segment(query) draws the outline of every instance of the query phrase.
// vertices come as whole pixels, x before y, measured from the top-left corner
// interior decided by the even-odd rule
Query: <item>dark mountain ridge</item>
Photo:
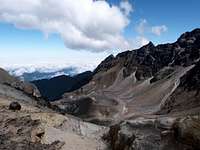
[[[88,71],[74,76],[73,77],[64,75],[55,77],[50,79],[45,79],[33,81],[32,83],[36,85],[36,86],[39,90],[43,98],[50,101],[55,100],[57,100],[61,98],[64,93],[73,91],[78,89],[89,82],[91,80],[92,76],[92,72]]]
[[[112,55],[109,56],[103,61],[100,64],[94,71],[94,73],[97,73],[101,71],[106,71],[118,64],[121,63],[122,66],[126,67],[128,72],[130,72],[126,75],[130,75],[131,72],[137,68],[134,67],[137,67],[138,73],[138,79],[141,77],[151,76],[153,75],[158,71],[165,66],[172,66],[179,65],[186,66],[190,65],[195,62],[194,61],[200,57],[199,46],[200,48],[200,29],[196,29],[190,32],[187,32],[181,35],[176,42],[169,44],[171,43],[165,44],[161,44],[156,46],[151,42],[150,42],[146,45],[138,49],[130,51],[127,51],[120,53],[115,57]],[[146,70],[146,72],[143,71]]]

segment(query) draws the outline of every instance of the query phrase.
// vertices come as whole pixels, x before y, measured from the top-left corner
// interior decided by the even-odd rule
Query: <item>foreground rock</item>
[[[12,110],[16,111],[17,110],[21,110],[21,105],[17,102],[11,102],[9,106],[9,109]]]
[[[15,149],[16,150],[75,150],[81,149],[84,150],[96,150],[94,149],[102,150],[106,149],[106,145],[101,138],[102,134],[106,133],[108,128],[84,122],[81,120],[68,115],[62,115],[45,106],[39,105],[38,101],[34,98],[26,94],[22,91],[14,88],[8,85],[0,84],[0,145],[0,149],[11,150]],[[20,111],[12,111],[17,109],[21,105]],[[11,103],[13,109],[9,109]]]
[[[140,117],[133,120],[126,121],[122,123],[111,126],[109,132],[104,135],[103,139],[110,145],[110,149],[115,150],[181,150],[185,149],[190,150],[195,150],[199,149],[200,135],[199,136],[200,127],[199,120],[191,117],[179,118],[173,118],[167,117],[155,119],[151,118],[146,118]]]
[[[177,122],[174,127],[175,138],[180,142],[184,144],[190,145],[193,149],[200,149],[200,119],[198,118],[186,117]]]
[[[41,138],[40,134],[33,135],[33,131],[38,127],[40,123],[39,120],[32,120],[30,116],[21,117],[17,118],[2,118],[2,115],[0,118],[1,123],[0,127],[0,138],[1,142],[0,145],[0,149],[5,150],[51,150],[60,150],[63,145],[64,144],[58,141],[55,142],[50,144],[42,144],[41,142]]]

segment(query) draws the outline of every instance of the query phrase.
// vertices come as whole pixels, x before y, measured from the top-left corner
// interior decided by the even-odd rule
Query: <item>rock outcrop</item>
[[[11,86],[4,84],[0,84],[0,145],[0,149],[11,150],[15,149],[18,150],[68,150],[66,149],[75,150],[81,149],[84,150],[95,150],[93,149],[105,150],[107,146],[100,137],[107,131],[107,127],[100,126],[82,121],[82,120],[69,115],[63,115],[56,111],[52,110],[50,106],[42,105],[38,102],[39,100],[27,94],[20,90],[15,89]],[[18,106],[20,106],[20,110],[19,111]]]
[[[199,119],[190,117],[185,117],[177,119],[169,117],[165,117],[157,119],[147,118],[143,118],[141,117],[134,120],[130,120],[116,125],[111,126],[109,132],[102,137],[110,145],[110,149],[115,150],[150,150],[148,149],[157,150],[180,150],[184,149],[193,150],[199,149],[199,130],[200,132],[199,125]]]
[[[17,110],[21,110],[21,105],[17,102],[11,102],[9,106],[9,109],[12,110],[16,111]]]
[[[40,93],[36,86],[33,84],[26,82],[21,81],[17,78],[12,76],[6,71],[0,68],[0,82],[1,84],[5,84],[22,91],[25,93],[34,97],[38,97],[37,98],[41,97]]]
[[[194,149],[200,149],[200,122],[199,118],[186,117],[179,120],[174,126],[174,135],[177,141],[178,141],[184,144],[188,145]]]

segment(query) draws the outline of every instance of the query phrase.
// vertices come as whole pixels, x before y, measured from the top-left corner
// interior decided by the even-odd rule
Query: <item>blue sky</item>
[[[14,7],[19,8],[20,13],[25,12],[29,7],[25,9],[14,2],[18,0],[13,1],[14,6],[5,6],[9,8],[0,8],[0,52],[1,50],[0,63],[1,66],[13,66],[17,64],[22,66],[28,64],[39,66],[42,62],[45,65],[50,64],[54,64],[54,66],[65,63],[68,65],[78,64],[79,65],[92,65],[89,69],[93,68],[96,65],[105,57],[111,53],[117,53],[127,49],[119,49],[111,45],[118,42],[112,41],[106,45],[110,45],[108,46],[97,47],[97,45],[91,45],[83,42],[70,40],[68,36],[69,32],[65,31],[55,30],[55,28],[46,29],[42,26],[39,27],[28,22],[21,22],[12,18],[17,17],[18,10],[16,13],[16,17],[13,13],[15,9]],[[139,40],[150,41],[156,44],[169,42],[173,42],[184,32],[200,27],[200,8],[199,10],[200,0],[129,0],[129,4],[132,8],[124,18],[122,21],[128,20],[129,23],[125,26],[123,23],[111,33],[105,30],[106,34],[115,34],[125,42],[120,45],[126,45],[128,50],[132,49],[145,43]],[[108,4],[117,6],[123,15],[123,10],[120,9],[120,3],[123,1],[117,0],[109,0]],[[102,25],[102,21],[106,22],[101,18],[103,20],[97,20],[97,27],[91,30],[94,34],[87,37],[94,36],[99,37],[98,33],[95,33],[98,28],[98,25]],[[7,18],[1,14],[7,14],[11,13],[15,17]],[[113,27],[118,25],[115,21],[112,25],[106,24],[105,27]],[[159,32],[153,32],[153,28],[160,29]],[[106,8],[104,15],[106,19],[106,13],[110,12]],[[25,5],[28,0],[21,0]],[[0,2],[6,3],[6,0],[0,0]],[[50,31],[47,38],[45,33]],[[120,13],[118,19],[120,20],[121,15]],[[98,7],[102,7],[107,5],[101,5]],[[65,5],[68,6],[67,1],[66,1]],[[76,8],[82,8],[81,5]],[[32,4],[31,2],[30,6],[32,9]],[[46,15],[44,11],[42,15]],[[108,41],[111,39],[107,39],[104,41]],[[59,17],[60,17],[59,14],[55,14]],[[52,18],[52,15],[47,17]],[[37,14],[38,13],[33,13],[33,15]],[[90,40],[95,38],[92,37]],[[114,10],[109,10],[115,12]],[[60,32],[65,32],[64,34]],[[129,42],[127,46],[127,41]]]
[[[133,31],[133,28],[138,25],[138,22],[142,19],[146,19],[150,25],[154,26],[155,25],[159,25],[163,24],[167,26],[168,27],[168,31],[164,34],[161,36],[155,36],[151,34],[146,33],[147,38],[157,44],[162,43],[169,42],[173,42],[183,33],[200,27],[200,17],[199,19],[200,11],[199,7],[200,5],[200,1],[198,0],[130,0],[129,2],[133,4],[134,10],[134,11],[131,15],[131,22],[127,29],[125,34],[129,37],[133,37],[137,35],[137,32]],[[120,3],[120,0],[111,0],[111,3],[118,4]]]

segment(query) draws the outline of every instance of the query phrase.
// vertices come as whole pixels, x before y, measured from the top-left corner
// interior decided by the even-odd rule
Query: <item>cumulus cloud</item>
[[[147,28],[148,28],[147,25],[148,27],[147,20],[145,19],[141,19],[139,23],[136,27],[136,31],[140,34],[144,34]]]
[[[42,31],[46,35],[54,33],[59,34],[68,48],[79,50],[88,50],[101,51],[109,49],[124,49],[130,47],[130,43],[123,37],[122,33],[129,23],[129,19],[128,17],[129,13],[133,11],[133,9],[131,5],[128,1],[120,3],[120,6],[111,6],[108,2],[104,1],[84,0],[64,0],[60,1],[50,0],[0,0],[0,21],[12,24],[18,28],[25,29],[33,29]]]
[[[124,10],[125,15],[128,16],[132,11],[133,13],[133,6],[127,1],[121,1],[120,3],[120,7],[123,12]]]
[[[153,26],[151,32],[152,30],[152,33],[158,36],[160,36],[162,33],[167,31],[169,29],[164,25],[160,25],[162,26]]]
[[[136,30],[140,35],[144,35],[146,33],[153,33],[155,35],[159,36],[163,33],[167,31],[168,29],[166,25],[162,25],[154,26],[149,25],[149,24],[146,19],[141,19],[139,23],[138,24],[135,29],[136,29]]]

